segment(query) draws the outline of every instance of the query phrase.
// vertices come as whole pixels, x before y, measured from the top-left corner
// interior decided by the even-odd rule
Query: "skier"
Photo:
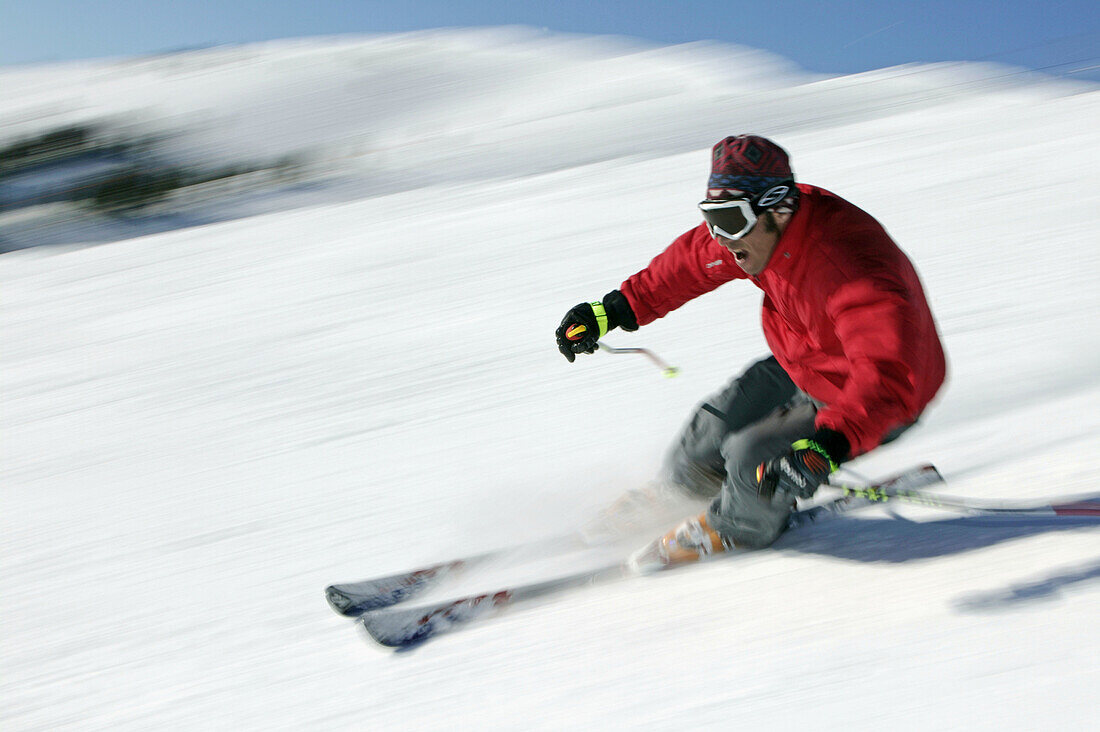
[[[665,459],[665,477],[683,496],[710,501],[706,511],[683,522],[633,556],[635,568],[648,571],[735,549],[768,547],[783,531],[797,498],[808,499],[839,465],[895,438],[915,423],[945,380],[945,355],[924,292],[912,263],[873,217],[840,197],[819,187],[795,182],[786,151],[772,141],[752,134],[725,138],[714,146],[706,199],[699,204],[704,222],[675,239],[668,248],[601,300],[570,308],[555,333],[560,352],[572,363],[576,354],[595,352],[599,338],[616,327],[631,332],[733,279],[747,279],[764,291],[761,322],[772,355],[753,364],[697,408]]]

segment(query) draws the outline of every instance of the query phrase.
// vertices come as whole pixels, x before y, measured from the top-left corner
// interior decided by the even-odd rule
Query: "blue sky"
[[[395,32],[440,27],[520,24],[562,32],[623,35],[664,43],[716,40],[766,49],[790,59],[807,70],[826,73],[850,73],[910,62],[985,60],[1007,63],[1080,79],[1100,80],[1100,10],[1096,0],[979,2],[858,0],[838,2],[788,0],[782,3],[690,2],[679,0],[544,0],[536,3],[517,0],[185,0],[0,0],[0,66],[88,58],[141,55],[180,49],[290,37],[354,33]]]

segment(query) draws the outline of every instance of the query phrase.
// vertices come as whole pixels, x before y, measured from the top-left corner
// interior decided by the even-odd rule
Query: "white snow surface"
[[[767,351],[759,328],[759,291],[735,282],[632,334],[612,333],[611,345],[649,347],[683,371],[670,381],[640,357],[597,354],[566,364],[551,335],[567,308],[610,291],[696,221],[713,141],[747,130],[774,137],[790,151],[798,178],[834,190],[877,216],[919,267],[950,358],[950,381],[916,429],[852,465],[870,477],[929,460],[946,475],[950,494],[1011,500],[1097,493],[1100,470],[1100,191],[1090,183],[1100,163],[1100,94],[1094,85],[1059,82],[1001,67],[959,64],[897,68],[843,78],[812,77],[768,54],[715,44],[660,48],[625,41],[500,29],[272,43],[143,59],[0,70],[2,138],[11,139],[64,122],[115,116],[184,132],[179,154],[225,158],[309,152],[340,168],[330,182],[223,202],[200,223],[137,236],[90,222],[66,230],[65,240],[0,256],[3,427],[0,529],[0,726],[4,729],[738,729],[1090,729],[1095,725],[1100,666],[1100,535],[1095,527],[1052,522],[1002,526],[923,509],[869,510],[785,536],[775,547],[741,558],[569,594],[395,655],[368,644],[324,604],[323,587],[570,530],[625,490],[648,481],[693,405]]]

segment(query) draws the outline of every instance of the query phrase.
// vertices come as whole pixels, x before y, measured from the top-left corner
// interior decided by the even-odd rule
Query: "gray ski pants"
[[[780,490],[768,501],[762,500],[757,493],[755,470],[760,463],[780,455],[795,441],[812,435],[818,405],[796,387],[773,356],[751,365],[746,371],[700,405],[667,456],[665,466],[666,477],[691,496],[713,500],[707,512],[708,521],[721,535],[734,541],[737,546],[754,548],[768,546],[782,533],[795,502]],[[705,409],[708,405],[722,416]]]

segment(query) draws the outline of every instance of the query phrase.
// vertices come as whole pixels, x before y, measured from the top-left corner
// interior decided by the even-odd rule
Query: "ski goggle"
[[[699,204],[704,219],[713,238],[720,236],[733,240],[738,240],[750,232],[754,227],[757,221],[757,217],[749,200],[745,199],[734,199],[719,201],[705,200]]]
[[[712,237],[716,238],[720,236],[736,241],[748,234],[755,226],[759,214],[783,200],[790,192],[793,182],[788,181],[772,187],[751,198],[743,198],[723,200],[714,200],[708,199],[701,202],[699,206]]]

